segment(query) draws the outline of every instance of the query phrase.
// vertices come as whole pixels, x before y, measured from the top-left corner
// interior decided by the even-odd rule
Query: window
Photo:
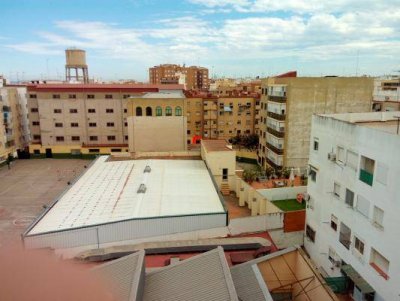
[[[356,207],[357,211],[363,215],[368,218],[369,216],[369,211],[370,203],[367,199],[360,195],[357,195],[357,200]]]
[[[95,97],[96,96],[92,94],[88,94],[87,97],[89,99],[94,99]]]
[[[319,140],[318,138],[314,138],[313,145],[313,149],[314,151],[318,151],[319,147]]]
[[[123,137],[125,137],[125,140],[128,140],[128,136],[127,135]]]
[[[55,127],[63,127],[63,123],[55,123]]]
[[[89,109],[88,108],[88,113],[96,113],[96,110],[93,108]]]
[[[146,116],[152,116],[152,108],[150,107],[146,107],[145,112],[146,110]]]
[[[372,186],[373,182],[374,170],[375,165],[375,161],[367,157],[363,156],[361,156],[359,180],[371,186]]]
[[[338,260],[339,262],[338,257],[338,256],[335,250],[331,247],[329,247],[328,254],[328,258],[334,265]]]
[[[136,107],[136,116],[142,116],[142,108],[140,107]]]
[[[159,106],[157,106],[156,109],[156,116],[162,116],[162,108]]]
[[[380,162],[378,162],[377,165],[376,180],[382,184],[386,185],[387,184],[388,170],[388,166]]]
[[[92,141],[98,141],[98,137],[96,136],[89,136],[89,140]]]
[[[34,126],[39,126],[40,124],[40,122],[38,121],[33,121],[32,124]]]
[[[76,109],[70,109],[69,112],[72,113],[78,113],[78,110]]]
[[[347,151],[346,166],[356,171],[358,166],[358,154],[352,151],[349,150]]]
[[[76,94],[69,94],[69,99],[76,99]]]
[[[114,122],[107,122],[107,127],[114,127]]]
[[[96,127],[97,125],[98,124],[94,122],[90,122],[92,123],[89,123],[89,127]]]
[[[89,149],[89,153],[99,153],[100,150],[98,149]]]
[[[35,94],[29,94],[29,98],[34,99],[38,98],[37,97],[37,95]]]
[[[352,207],[354,206],[354,192],[346,188],[346,192],[345,201],[346,204]]]
[[[54,113],[58,114],[62,113],[62,110],[60,109],[54,109]]]
[[[338,146],[337,149],[337,161],[343,163],[345,162],[345,151],[343,147]]]
[[[306,237],[313,242],[315,242],[315,237],[316,233],[314,229],[312,229],[307,223],[306,228]]]
[[[334,184],[334,188],[333,191],[334,195],[338,198],[340,198],[340,193],[341,185],[335,182]]]
[[[112,151],[110,152],[121,152],[121,149],[119,148],[114,148],[110,150]]]
[[[124,113],[128,113],[126,112],[128,111],[125,107],[124,112]]]
[[[358,237],[354,236],[354,247],[360,254],[364,254],[364,242],[361,241]]]
[[[38,108],[31,108],[31,112],[33,113],[37,113],[38,112]]]
[[[335,215],[331,214],[331,224],[330,222],[331,228],[335,231],[337,231],[338,222],[338,218]]]
[[[58,94],[53,94],[52,97],[54,99],[60,99],[60,95]]]
[[[165,112],[166,110],[166,116],[172,116],[172,108],[169,106],[167,106]]]
[[[191,133],[191,131],[189,130],[187,130],[187,134],[190,135]]]
[[[78,136],[72,136],[71,139],[73,141],[80,141],[80,137]]]
[[[107,109],[106,108],[106,113],[112,113],[115,111],[111,108]]]
[[[383,256],[383,255],[373,248],[371,248],[370,263],[371,267],[375,269],[384,279],[388,280],[389,277],[388,274],[389,269],[390,265],[390,261]]]
[[[314,182],[316,182],[317,173],[317,169],[314,167],[310,165],[309,170],[309,175],[310,179]]]
[[[124,96],[123,94],[123,99],[131,98],[130,97],[130,95],[129,94],[125,94]]]
[[[107,140],[110,141],[115,141],[116,139],[116,137],[114,136],[107,136]]]
[[[36,140],[40,140],[41,139],[41,135],[33,135],[33,139]]]
[[[351,229],[342,222],[340,224],[340,231],[339,238],[339,242],[348,249],[350,248],[351,240]]]
[[[177,106],[175,109],[175,116],[182,116],[182,110],[180,106]]]
[[[380,208],[376,206],[374,206],[373,217],[373,224],[378,228],[383,229],[383,223],[384,215],[384,211]]]
[[[128,126],[128,122],[124,122],[124,126],[127,127]]]
[[[34,154],[38,155],[39,153],[40,155],[40,150],[36,149],[35,151],[34,149]]]
[[[71,123],[71,127],[79,127],[79,124],[77,123]]]
[[[113,97],[114,96],[110,94],[106,94],[105,97],[105,99],[112,99]]]
[[[56,136],[56,141],[64,141],[64,137],[62,136]]]

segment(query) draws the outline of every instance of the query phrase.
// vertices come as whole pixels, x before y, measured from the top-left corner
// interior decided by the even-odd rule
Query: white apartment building
[[[379,77],[374,79],[373,104],[373,111],[396,111],[400,109],[399,104],[400,106],[400,76],[395,76],[385,76]]]
[[[306,234],[304,245],[311,258],[326,277],[345,276],[354,300],[384,300],[389,301],[400,300],[400,188],[400,137],[398,131],[398,121],[396,116],[400,116],[400,112],[349,113],[328,115],[314,115],[312,123],[309,164],[308,194],[310,198],[307,205]]]

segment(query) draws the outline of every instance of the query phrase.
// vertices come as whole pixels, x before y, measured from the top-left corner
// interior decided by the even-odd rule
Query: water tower
[[[80,82],[88,83],[89,81],[88,71],[88,67],[86,63],[86,52],[83,50],[72,48],[65,50],[66,56],[66,81],[69,82],[73,81]]]

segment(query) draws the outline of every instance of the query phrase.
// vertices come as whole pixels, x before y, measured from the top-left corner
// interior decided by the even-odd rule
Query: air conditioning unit
[[[334,152],[330,152],[329,154],[328,152],[328,160],[332,161],[336,161],[336,154]]]
[[[257,201],[257,198],[253,197],[252,201],[255,202]]]

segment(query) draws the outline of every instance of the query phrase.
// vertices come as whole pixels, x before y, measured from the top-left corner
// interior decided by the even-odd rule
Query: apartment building
[[[190,90],[208,90],[209,86],[209,72],[207,68],[198,66],[191,66],[187,67],[184,65],[182,66],[174,64],[163,64],[149,68],[149,80],[150,84],[179,84],[184,83],[185,89]]]
[[[396,111],[400,110],[400,76],[382,76],[384,77],[374,78],[373,104],[373,111]]]
[[[259,127],[260,102],[258,97],[204,97],[204,98],[193,96],[186,99],[187,105],[187,129],[188,139],[194,143],[200,138],[209,139],[228,139],[240,134],[249,134],[258,133]]]
[[[315,113],[367,112],[371,111],[372,103],[373,79],[366,77],[288,77],[285,75],[263,80],[262,87],[260,122],[260,142],[258,152],[258,162],[262,167],[271,166],[275,168],[290,167],[302,168],[307,166],[308,160],[311,124],[311,116]]]
[[[261,94],[261,80],[257,79],[250,80],[230,79],[215,79],[217,80],[212,80],[212,84],[210,84],[210,93],[214,96],[231,96],[229,97],[238,96],[243,96],[247,95],[250,96],[256,94]]]
[[[1,81],[0,90],[0,163],[5,160],[10,155],[15,157],[22,154],[28,146],[30,141],[26,93],[26,87],[5,85],[5,81]]]
[[[144,97],[154,93],[164,98],[171,93],[183,95],[181,85],[152,85],[132,84],[126,85],[116,84],[112,85],[100,84],[66,84],[56,85],[44,84],[28,86],[28,103],[32,141],[30,148],[30,152],[37,155],[45,155],[49,157],[60,154],[90,154],[128,151],[128,127],[127,116],[140,115],[144,116],[150,114],[156,116],[158,112],[158,104],[162,104],[152,99],[143,100],[140,105],[134,106],[138,102],[137,98]],[[164,103],[160,109],[167,115],[170,110],[176,110],[176,106],[170,107]],[[152,103],[151,108],[143,103]]]
[[[307,206],[305,247],[311,258],[326,276],[335,277],[342,276],[346,277],[354,300],[398,300],[400,293],[399,279],[400,275],[400,264],[398,246],[400,231],[398,224],[400,209],[400,193],[398,187],[398,177],[400,173],[400,162],[398,158],[398,151],[400,147],[400,138],[398,128],[398,118],[400,111],[323,115],[313,116],[311,133],[308,189],[309,199]]]

